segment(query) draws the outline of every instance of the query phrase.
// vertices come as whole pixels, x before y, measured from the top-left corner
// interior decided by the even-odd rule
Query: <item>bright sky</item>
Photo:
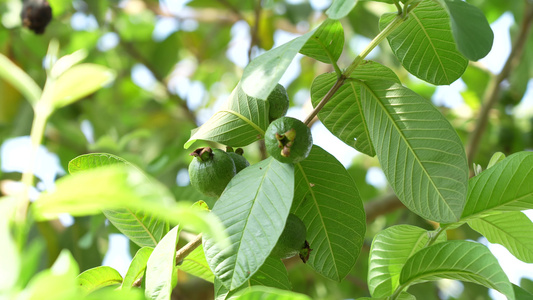
[[[181,96],[187,98],[189,107],[196,110],[209,94],[200,82],[192,82],[187,78],[194,70],[195,66],[193,62],[185,60],[179,63],[175,77],[170,80],[169,87]],[[512,14],[506,13],[492,25],[495,35],[494,47],[488,56],[480,61],[493,73],[501,70],[504,60],[510,52],[509,26],[513,24]],[[359,153],[336,138],[318,121],[312,128],[314,142],[334,155],[343,165],[348,166]],[[4,142],[0,150],[2,172],[22,172],[26,167],[25,153],[29,147],[29,137],[18,137]],[[513,283],[518,284],[521,277],[526,276],[532,279],[533,264],[526,264],[516,259],[503,246],[490,244],[483,238],[480,242],[485,243],[498,259]],[[237,22],[231,30],[232,40],[226,56],[238,66],[242,68],[248,63],[247,54],[250,37],[248,25],[244,22]],[[124,276],[131,259],[128,249],[128,239],[119,234],[111,234],[109,244],[109,249],[102,264],[114,267]],[[36,175],[43,182],[37,187],[41,190],[50,188],[57,176],[65,174],[56,155],[41,147],[38,154],[39,164]],[[459,107],[464,103],[459,93],[465,84],[460,80],[450,86],[439,87],[433,99],[435,103],[454,108]],[[197,26],[194,21],[180,24],[171,18],[162,18],[157,22],[153,35],[154,41],[159,41],[177,30],[194,30]],[[143,64],[136,64],[132,70],[132,80],[141,87],[147,90],[153,90],[157,81]],[[98,27],[94,18],[77,12],[71,19],[71,26],[76,30],[92,30]],[[300,73],[299,54],[290,66],[279,83],[287,87]],[[107,33],[99,39],[98,47],[102,52],[118,46],[119,38],[115,33]],[[533,80],[530,80],[527,93],[522,102],[516,109],[521,113],[533,110]],[[367,181],[376,186],[386,186],[386,180],[380,168],[373,168],[368,172]],[[200,110],[198,114],[200,124],[206,121],[226,98],[228,94],[220,94],[216,106]],[[169,1],[163,1],[163,7],[169,11],[181,15],[187,12],[182,6],[187,0]],[[278,30],[275,34],[275,46],[280,45],[294,38],[293,34]],[[369,40],[357,36],[348,41],[349,46],[354,50],[364,47]],[[330,5],[330,0],[313,0],[309,1],[315,10],[322,10]],[[92,135],[92,125],[86,121],[81,126],[89,142],[94,142]],[[297,103],[303,103],[309,99],[308,91],[300,91],[293,100]],[[301,108],[290,108],[288,115],[301,119],[306,116]],[[494,299],[506,299],[500,293],[492,293]],[[73,221],[66,215],[62,220],[67,225]],[[453,282],[456,292],[460,292],[462,285]],[[180,174],[180,181],[184,182],[184,174]],[[528,212],[531,219],[533,214]],[[293,0],[294,3],[302,1]]]

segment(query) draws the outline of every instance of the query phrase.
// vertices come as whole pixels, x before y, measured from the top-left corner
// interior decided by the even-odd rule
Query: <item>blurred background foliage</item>
[[[56,155],[63,170],[67,170],[67,163],[77,155],[93,152],[107,152],[126,158],[172,188],[178,200],[193,201],[204,198],[188,186],[187,171],[191,149],[182,149],[192,129],[205,122],[226,98],[240,79],[244,67],[250,59],[298,34],[305,33],[325,19],[324,11],[332,1],[278,0],[249,1],[231,0],[194,0],[190,1],[160,0],[49,0],[54,17],[42,36],[20,26],[21,0],[0,0],[0,51],[23,69],[42,86],[45,79],[43,62],[49,42],[54,38],[60,42],[62,56],[83,48],[89,53],[85,61],[105,65],[115,70],[117,77],[113,83],[88,97],[53,114],[46,129],[44,145],[48,151]],[[296,259],[286,261],[294,290],[310,295],[315,299],[346,299],[368,295],[366,280],[368,253],[373,236],[380,230],[395,224],[411,224],[430,229],[435,225],[427,222],[402,207],[381,179],[377,159],[357,154],[324,132],[316,130],[315,141],[337,156],[348,167],[367,206],[369,224],[366,243],[354,269],[341,284],[322,278]],[[484,167],[494,152],[512,153],[533,148],[533,113],[532,109],[533,39],[529,38],[521,56],[513,62],[510,76],[503,81],[496,105],[490,110],[488,126],[482,137],[474,162]],[[34,272],[50,266],[63,248],[70,249],[82,271],[100,265],[109,248],[109,235],[119,233],[101,215],[60,222],[40,222],[33,228],[27,251],[33,251],[39,263],[25,262]],[[384,42],[370,57],[394,69],[407,86],[438,105],[467,145],[490,81],[497,73],[482,62],[472,62],[456,88],[440,89],[407,75]],[[4,167],[13,161],[24,161],[23,152],[17,157],[7,153],[6,141],[29,135],[33,115],[31,107],[18,91],[4,81],[0,81],[1,194],[9,193],[10,183],[20,179],[20,170]],[[390,4],[360,0],[353,11],[342,21],[346,35],[345,50],[339,61],[340,66],[347,66],[355,56],[378,32],[379,15],[394,9]],[[321,73],[333,71],[328,65],[304,57],[297,59],[281,83],[286,86],[291,100],[290,114],[302,118],[310,111],[309,90],[313,79]],[[488,290],[478,285],[441,282],[416,285],[409,291],[420,299],[488,299]],[[505,16],[511,21],[510,35],[515,38],[522,22],[525,0],[469,0],[471,4],[481,8],[491,23]],[[181,272],[175,292],[176,299],[211,299],[212,284]],[[449,239],[479,239],[478,234],[464,226],[451,232]],[[251,163],[258,162],[262,156],[260,144],[245,147],[245,155]],[[495,57],[497,65],[502,65],[508,54]],[[137,247],[131,243],[129,253],[135,253]],[[525,278],[525,289],[533,284]],[[192,148],[205,145],[198,141]],[[65,174],[59,169],[53,176]]]

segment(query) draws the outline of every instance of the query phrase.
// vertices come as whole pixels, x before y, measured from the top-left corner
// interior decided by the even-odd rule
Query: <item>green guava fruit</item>
[[[283,259],[292,257],[296,255],[300,255],[300,257],[304,263],[308,260],[310,250],[306,237],[307,232],[304,224],[295,214],[289,214],[283,231],[270,255],[272,257]]]
[[[297,119],[289,117],[281,117],[281,118],[274,120],[268,127],[265,133],[265,144],[267,152],[278,161],[286,163],[296,163],[306,158],[309,154],[313,144],[312,137],[310,130],[304,123]]]
[[[286,89],[282,85],[278,83],[274,89],[267,98],[267,102],[269,103],[269,121],[272,121],[281,117],[285,115],[289,107],[289,98]]]
[[[243,155],[244,152],[242,148],[238,148],[234,151],[232,147],[227,147],[226,153],[230,156],[234,163],[236,168],[236,173],[238,173],[243,169],[250,165],[249,163]]]
[[[194,156],[188,168],[191,185],[206,196],[219,197],[222,193],[229,182],[234,176],[236,173],[236,168],[232,159],[225,151],[218,149],[212,149],[208,147],[198,148],[189,155]]]

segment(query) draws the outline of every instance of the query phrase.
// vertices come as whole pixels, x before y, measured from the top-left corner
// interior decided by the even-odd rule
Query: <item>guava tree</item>
[[[357,264],[365,269],[363,299],[415,299],[417,285],[449,278],[493,289],[512,299],[533,299],[527,290],[511,283],[494,255],[482,244],[454,234],[458,228],[468,226],[494,243],[501,244],[520,260],[533,263],[533,245],[527,237],[533,232],[533,222],[521,211],[533,208],[533,152],[495,153],[487,163],[478,164],[475,156],[490,112],[497,100],[502,85],[523,55],[533,16],[533,4],[529,1],[522,2],[524,13],[511,54],[500,74],[475,91],[488,95],[465,151],[461,125],[453,123],[429,100],[405,85],[405,72],[432,85],[449,85],[463,77],[467,85],[476,74],[466,73],[470,64],[486,56],[492,48],[494,36],[483,10],[470,3],[458,0],[380,0],[390,10],[379,17],[379,29],[359,54],[346,53],[344,20],[365,2],[335,0],[314,29],[255,57],[246,65],[235,87],[222,105],[177,145],[191,153],[180,158],[188,163],[192,188],[173,190],[149,173],[166,162],[163,158],[145,168],[129,159],[110,153],[94,151],[68,159],[68,174],[57,181],[54,187],[30,201],[35,169],[27,168],[22,176],[23,188],[2,198],[0,237],[3,247],[0,292],[11,298],[96,299],[108,298],[141,299],[169,299],[180,277],[192,275],[212,283],[215,299],[311,299],[312,295],[292,290],[292,280],[286,268],[297,263],[331,282],[344,282]],[[81,62],[89,56],[84,49],[61,56],[59,41],[50,41],[45,60],[46,79],[41,88],[30,75],[2,54],[0,76],[27,99],[32,109],[30,167],[34,165],[47,122],[63,110],[104,87],[112,86],[122,75],[111,66]],[[50,267],[34,275],[39,252],[29,247],[35,224],[43,224],[66,213],[78,217],[102,215],[137,247],[125,276],[107,265],[82,270],[71,252],[63,249]],[[310,127],[318,120],[340,141],[369,157],[376,157],[391,189],[393,202],[400,203],[427,226],[404,224],[369,228],[370,206],[365,206],[361,180],[325,149],[314,144]],[[280,80],[298,54],[327,67],[307,85],[313,109],[302,120],[284,116],[290,103]],[[388,45],[401,68],[367,58],[376,47]],[[254,7],[256,21],[251,42],[258,46],[260,11],[273,8],[271,1],[258,2]],[[202,8],[224,4],[240,15],[236,2],[193,1],[190,5]],[[260,149],[252,164],[248,163],[241,147]],[[131,54],[141,58],[147,53],[135,53],[135,38],[126,39]],[[167,66],[155,64],[152,71],[156,76]],[[182,109],[195,119],[180,98]],[[166,53],[152,48],[151,56]]]

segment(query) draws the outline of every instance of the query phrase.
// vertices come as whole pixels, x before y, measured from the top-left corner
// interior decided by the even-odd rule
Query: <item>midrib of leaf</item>
[[[332,64],[333,64],[337,63],[335,62],[331,53],[327,48],[322,42],[321,40],[313,36],[312,38],[316,41],[319,45],[326,53],[326,54],[330,60]]]
[[[419,279],[421,279],[425,277],[443,275],[442,277],[448,277],[449,273],[453,272],[454,274],[458,274],[472,276],[472,277],[485,278],[473,272],[458,270],[443,270],[441,271],[437,271],[420,273],[420,276],[417,276],[401,285],[401,286],[406,287],[407,287],[413,282]],[[497,290],[497,288],[491,281],[487,280],[485,280],[493,289]]]
[[[415,251],[416,247],[420,241],[424,238],[424,235],[420,235],[418,239],[415,243],[415,247],[412,248],[411,251],[407,257],[409,258],[410,257],[415,253],[418,251]],[[426,234],[427,236],[427,233]]]
[[[131,209],[127,208],[125,209],[129,212],[130,212],[142,227],[148,235],[152,240],[154,242],[154,246],[158,244],[158,243],[155,238],[152,234],[144,224],[137,216],[136,214],[131,211]]]
[[[320,210],[320,207],[317,202],[316,199],[315,195],[312,189],[308,189],[308,190],[311,195],[320,217],[320,220],[324,229],[326,228],[325,223],[324,225],[322,214]],[[310,182],[307,177],[307,176],[302,167],[300,163],[296,163],[301,172],[303,176],[306,183],[306,187],[310,187]],[[327,247],[330,251],[332,259],[333,257],[333,262],[336,275],[338,276],[337,267],[334,253],[331,251],[331,247]],[[324,230],[328,244],[328,245],[332,245],[327,230]]]
[[[436,48],[433,43],[430,37],[425,28],[420,21],[420,20],[416,15],[414,11],[411,13],[413,17],[417,22],[427,38],[431,46],[431,47],[435,54],[435,58],[436,56],[438,60],[447,82],[449,82],[449,78],[448,78],[446,70],[441,60],[439,55],[436,50]]]
[[[257,198],[259,191],[260,191],[266,176],[264,175],[263,175],[260,183],[257,189],[254,197],[254,201],[251,208],[250,208],[246,218],[245,220],[245,224],[243,228],[247,228],[248,220],[249,222],[251,212],[252,212],[254,207],[255,207],[257,201],[255,201]],[[242,239],[243,241],[244,231],[243,229],[243,233],[239,241],[239,246],[237,249],[236,253],[237,253],[235,261],[238,262],[239,260],[240,249],[243,244]],[[270,168],[271,168],[272,162],[270,162],[265,170],[264,174],[267,174]],[[233,283],[235,273],[233,269],[232,281],[232,285]],[[256,273],[258,269],[257,268]]]
[[[422,164],[420,159],[417,155],[413,150],[412,147],[403,133],[397,125],[394,119],[384,106],[381,101],[376,101],[382,109],[398,132],[399,132],[400,136],[407,146],[409,150],[413,155],[420,166],[422,170],[428,179],[428,180],[432,185],[437,192],[439,196],[443,201],[446,206],[454,215],[453,211],[445,200],[443,196],[433,180],[433,178],[429,175],[427,171]],[[380,99],[364,82],[360,81],[361,85],[365,86],[366,90],[370,92],[373,95],[374,99]]]
[[[370,140],[370,134],[368,130],[368,125],[365,118],[364,119],[362,104],[361,100],[361,96],[359,93],[359,98],[356,92],[356,87],[354,86],[355,82],[350,82],[350,86],[352,87],[354,97],[356,98],[356,104],[358,107],[362,122],[364,126],[364,130],[367,138]],[[371,142],[370,143],[370,147],[374,152],[373,152],[375,156],[375,152],[375,151]]]
[[[256,129],[263,137],[265,132],[263,130],[250,120],[244,116],[239,113],[235,111],[227,110],[219,110],[219,112],[226,112],[232,114],[236,116],[250,125],[255,129]]]

